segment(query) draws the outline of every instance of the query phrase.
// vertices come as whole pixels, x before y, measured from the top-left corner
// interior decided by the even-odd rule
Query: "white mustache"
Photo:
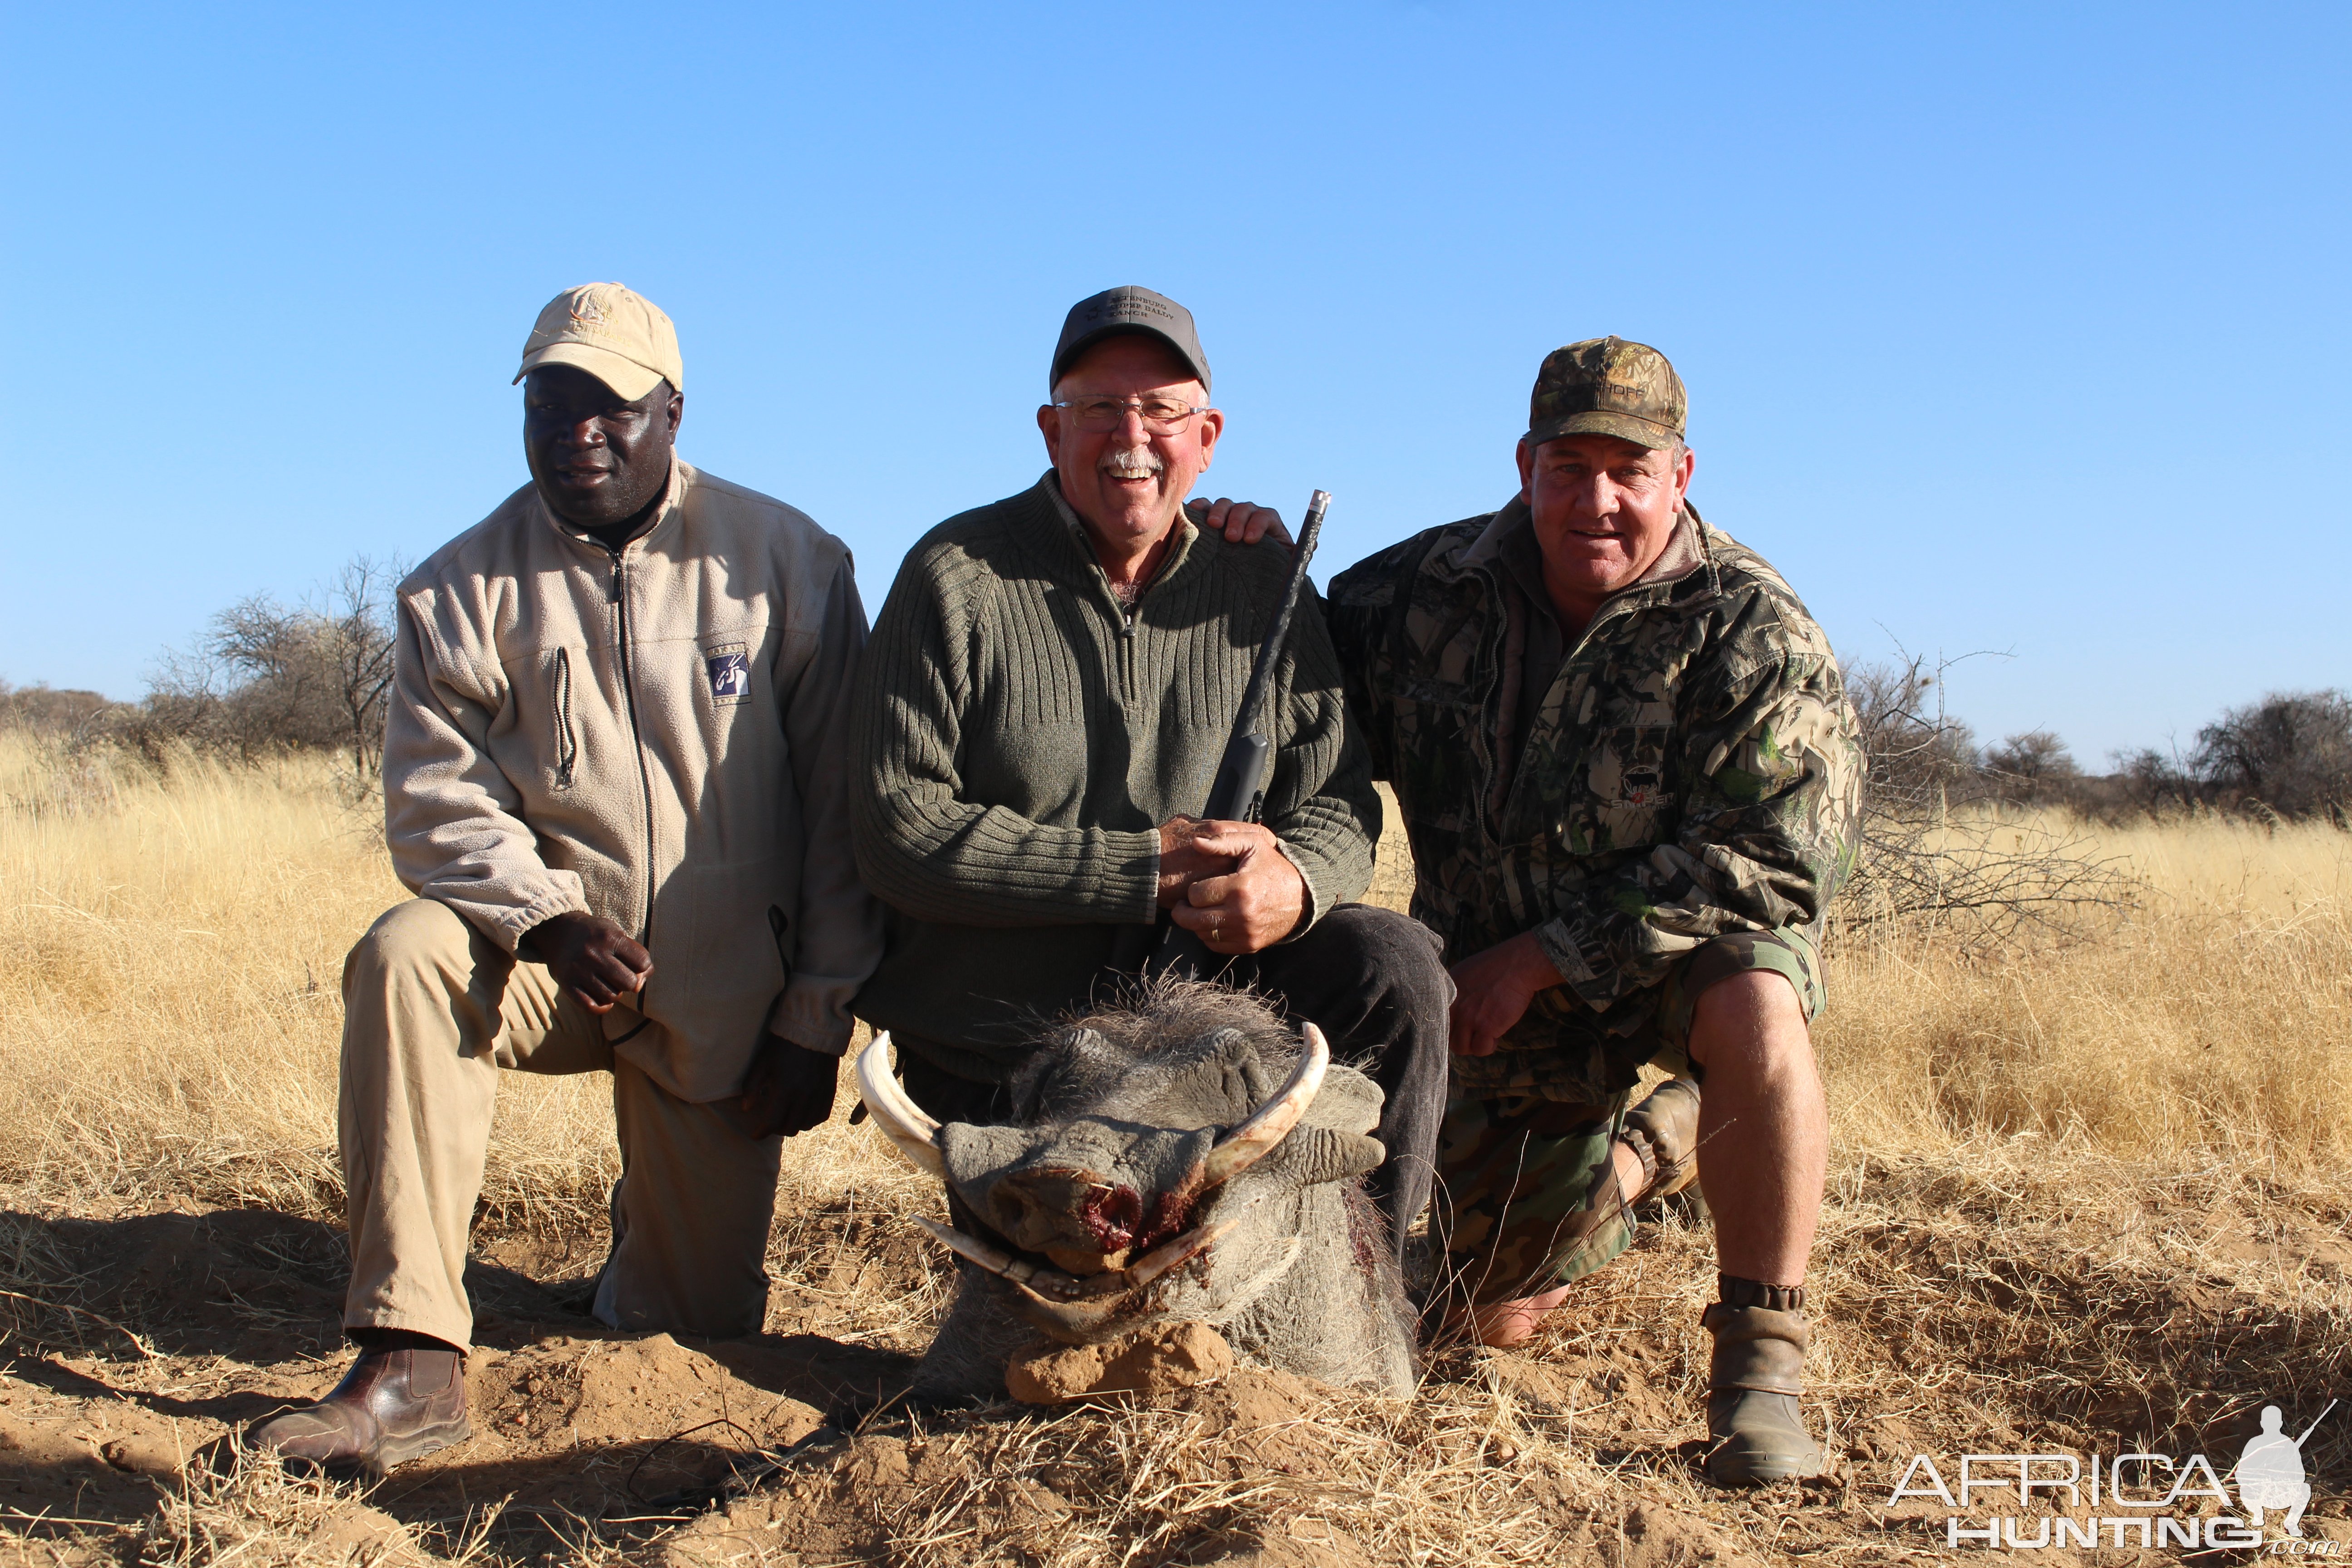
[[[1149,446],[1112,451],[1100,465],[1102,470],[1117,478],[1142,478],[1156,477],[1165,471],[1165,462]]]

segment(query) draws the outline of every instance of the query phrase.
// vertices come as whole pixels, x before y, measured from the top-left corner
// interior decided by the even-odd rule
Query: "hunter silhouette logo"
[[[2234,1469],[2240,1501],[2250,1527],[2259,1531],[2266,1510],[2286,1510],[2281,1527],[2292,1537],[2302,1537],[2301,1519],[2312,1494],[2303,1458],[2303,1445],[2338,1402],[2333,1400],[2299,1436],[2289,1439],[2283,1431],[2284,1415],[2277,1405],[2265,1405],[2260,1414],[2261,1431],[2249,1439]]]

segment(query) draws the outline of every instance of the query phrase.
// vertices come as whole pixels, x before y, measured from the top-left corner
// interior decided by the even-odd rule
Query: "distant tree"
[[[386,716],[394,670],[396,619],[394,594],[407,570],[405,563],[361,555],[347,563],[325,595],[323,616],[329,632],[328,650],[333,661],[334,689],[341,717],[342,740],[356,774],[373,780],[381,770]]]
[[[2011,735],[1985,753],[1984,765],[1989,771],[2024,780],[2074,777],[2081,772],[2065,743],[2052,731],[2041,729]]]
[[[2110,816],[2140,814],[2159,815],[2195,807],[2204,801],[2204,787],[2190,767],[2177,756],[2147,747],[2118,751],[2111,755],[2115,770],[2110,781],[2118,787],[2122,808]]]
[[[2325,816],[2341,825],[2352,816],[2352,699],[2338,689],[2270,694],[2259,701],[2226,710],[2218,721],[2200,729],[2189,767],[2210,799],[2228,809],[2264,808],[2283,817]]]
[[[2083,773],[2060,737],[2045,728],[2011,734],[1982,753],[1981,770],[1988,791],[2022,805],[2072,805]]]
[[[23,730],[47,735],[73,735],[121,707],[99,692],[82,689],[55,689],[43,683],[19,689],[0,679],[0,728]]]
[[[181,742],[251,759],[276,750],[341,751],[358,778],[371,781],[380,772],[386,704],[393,673],[394,619],[392,594],[404,570],[397,563],[361,556],[304,605],[286,605],[267,594],[252,595],[216,614],[193,649],[163,657],[139,715],[125,724],[125,737],[158,758],[164,742]]]

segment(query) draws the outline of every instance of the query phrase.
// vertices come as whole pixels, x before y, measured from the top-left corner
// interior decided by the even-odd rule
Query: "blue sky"
[[[2347,623],[2347,258],[2352,8],[2315,6],[1288,6],[41,7],[13,3],[0,60],[0,363],[8,370],[0,430],[0,677],[136,695],[157,653],[245,592],[299,593],[355,552],[420,554],[478,518],[523,479],[512,367],[536,308],[565,284],[617,278],[677,321],[688,373],[687,457],[802,506],[854,546],[870,607],[929,523],[1030,482],[1044,464],[1032,417],[1062,311],[1101,286],[1145,282],[1196,311],[1230,425],[1208,487],[1297,510],[1310,487],[1336,492],[1319,577],[1404,533],[1500,503],[1536,363],[1559,343],[1612,331],[1664,348],[1689,383],[1701,509],[1782,566],[1850,662],[1911,649],[2003,652],[1959,668],[1955,708],[1989,736],[2048,724],[2095,764],[2110,748],[2189,738],[2218,708],[2274,688],[2352,684]]]

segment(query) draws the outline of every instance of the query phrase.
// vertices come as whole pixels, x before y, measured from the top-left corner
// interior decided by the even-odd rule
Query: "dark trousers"
[[[1382,1114],[1374,1133],[1387,1150],[1385,1162],[1368,1178],[1367,1190],[1387,1218],[1401,1259],[1407,1230],[1428,1205],[1448,1078],[1448,1013],[1454,990],[1433,932],[1402,914],[1365,905],[1343,903],[1295,941],[1229,961],[1207,976],[1260,991],[1293,1026],[1311,1020],[1325,1033],[1336,1060],[1366,1071],[1384,1092]],[[909,1050],[900,1052],[899,1070],[910,1098],[935,1120],[984,1124],[1003,1120],[1008,1111],[1003,1085],[958,1079]]]

